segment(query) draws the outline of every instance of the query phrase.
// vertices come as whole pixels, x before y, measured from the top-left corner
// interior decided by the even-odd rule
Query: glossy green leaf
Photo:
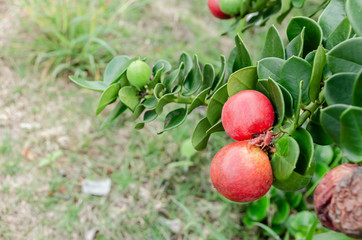
[[[135,129],[139,129],[138,130],[143,128],[145,123],[151,122],[151,121],[155,120],[158,116],[155,110],[149,110],[144,113],[144,116],[143,121],[139,122],[135,124]]]
[[[358,162],[362,161],[362,108],[358,107],[350,107],[344,112],[343,112],[340,118],[341,126],[341,130],[340,139],[342,150],[345,156],[349,159],[353,161]]]
[[[283,42],[281,37],[277,29],[276,29],[274,25],[272,25],[269,29],[267,33],[265,44],[262,53],[261,58],[263,59],[269,57],[274,57],[278,58],[285,59],[285,55]]]
[[[307,55],[310,52],[318,48],[318,47],[322,42],[322,30],[320,26],[313,20],[309,18],[300,16],[298,17],[293,17],[287,27],[287,36],[289,40],[290,41],[296,37],[302,32],[303,28],[305,28],[304,40],[303,51],[303,56]]]
[[[102,81],[91,81],[85,80],[79,77],[71,76],[69,76],[70,81],[71,80],[78,85],[84,88],[86,88],[95,91],[99,92],[103,92],[105,90],[109,87],[109,85]]]
[[[265,58],[258,61],[257,66],[257,70],[258,78],[261,79],[268,79],[269,77],[278,82],[279,82],[281,69],[285,61],[282,59],[272,57],[270,58]]]
[[[292,0],[292,5],[297,8],[302,8],[304,4],[305,0]]]
[[[302,57],[303,55],[304,40],[305,34],[305,28],[303,28],[299,35],[298,35],[293,39],[290,42],[287,46],[285,50],[286,52],[286,58],[288,59],[294,56]]]
[[[190,113],[196,108],[200,106],[205,105],[205,100],[210,90],[210,86],[209,88],[205,89],[198,94],[193,100],[190,105],[188,109],[188,114]]]
[[[201,86],[203,81],[203,76],[200,67],[197,55],[195,55],[194,60],[194,64],[193,68],[188,75],[183,85],[185,91],[182,94],[182,95],[187,96],[193,95],[195,93],[199,90]]]
[[[193,62],[191,57],[187,53],[183,52],[180,57],[179,60],[180,78],[180,82],[183,83],[187,76],[191,71],[193,67]],[[184,67],[181,67],[182,66]]]
[[[302,200],[303,196],[301,193],[291,192],[286,192],[285,194],[285,198],[288,202],[291,208],[295,208],[298,207]]]
[[[201,87],[201,91],[205,90],[203,89],[211,88],[212,85],[214,81],[215,77],[215,70],[213,66],[214,65],[209,64],[205,64],[203,70],[203,82]]]
[[[275,144],[276,149],[276,153],[272,157],[271,164],[273,171],[274,178],[280,180],[284,180],[289,178],[296,166],[300,151],[298,144],[292,137],[284,136],[278,140]]]
[[[321,119],[321,124],[323,128],[329,137],[338,145],[340,145],[340,138],[341,124],[339,119],[342,114],[348,107],[348,105],[340,104],[336,104],[325,108],[321,111],[320,121]]]
[[[192,136],[192,143],[195,149],[199,151],[200,151],[206,148],[210,135],[208,134],[206,134],[206,132],[211,126],[211,125],[206,117],[205,117],[198,122]]]
[[[319,46],[316,53],[313,64],[311,79],[309,85],[309,97],[311,101],[315,101],[318,97],[320,91],[320,87],[322,79],[323,74],[323,70],[326,63],[326,53],[324,48],[320,46]]]
[[[331,0],[327,7],[325,9],[320,16],[318,20],[318,22],[323,32],[323,35],[325,39],[335,30],[342,20],[346,17],[345,8],[345,0]]]
[[[228,94],[230,97],[235,94],[241,91],[246,90],[250,90],[255,89],[257,81],[257,71],[256,67],[247,67],[237,71],[230,75],[229,79],[227,83],[227,90]]]
[[[308,131],[306,129],[302,128],[297,128],[292,134],[292,136],[297,142],[299,146],[300,152],[296,167],[294,171],[302,175],[306,173],[307,169],[310,168],[313,160],[314,150],[314,145],[312,137]]]
[[[101,97],[98,103],[97,109],[96,111],[96,115],[103,111],[106,106],[112,103],[116,100],[118,95],[118,91],[120,90],[121,86],[119,83],[115,83],[111,85],[103,92]]]
[[[304,239],[307,235],[309,227],[313,224],[316,218],[315,214],[310,211],[302,211],[295,215],[291,215],[288,219],[286,223],[287,228],[290,233],[297,239]]]
[[[343,20],[342,20],[335,30],[331,33],[325,41],[325,45],[326,49],[331,49],[340,43],[348,39],[350,35],[352,30],[351,26],[347,17]]]
[[[134,111],[138,104],[140,103],[140,99],[137,93],[137,89],[135,87],[131,86],[127,86],[122,88],[121,88],[118,93],[118,96],[123,104],[124,104],[132,111]]]
[[[161,77],[164,67],[162,64],[161,68],[158,69],[156,73],[154,73],[154,75],[151,81],[148,85],[148,88],[151,89],[155,87],[159,82],[161,79]]]
[[[320,107],[311,117],[310,121],[309,121],[306,129],[308,130],[311,135],[313,139],[314,143],[322,145],[328,145],[333,143],[332,139],[329,137],[323,128],[320,122]]]
[[[181,125],[186,120],[187,114],[187,105],[185,108],[181,108],[174,110],[167,114],[164,124],[164,129],[157,134],[162,134],[163,132],[168,131],[177,127]]]
[[[235,58],[236,67],[235,64],[233,69],[234,71],[245,67],[251,66],[252,63],[250,55],[246,47],[239,34],[238,33],[235,37],[236,51],[236,60]]]
[[[267,211],[269,207],[270,203],[270,198],[269,198],[266,196],[263,197],[250,203],[246,210],[246,213],[251,220],[258,222],[263,220],[267,215]]]
[[[332,162],[334,155],[333,149],[331,145],[322,146],[320,145],[316,145],[315,148],[315,153],[314,157],[315,157],[317,163],[323,163],[327,165],[328,165]]]
[[[302,92],[302,100],[304,104],[309,103],[309,98],[308,94],[309,82],[312,72],[312,66],[308,62],[303,59],[293,56],[285,62],[281,70],[281,75],[280,84],[284,86],[291,94],[293,98],[293,105],[296,106],[297,101],[299,93],[299,83],[302,79],[304,82]]]
[[[108,84],[111,84],[118,81],[123,73],[125,73],[127,69],[131,62],[135,60],[136,59],[131,59],[127,56],[125,55],[121,55],[123,56],[118,56],[112,59],[108,64],[106,68],[103,76],[104,78],[104,82]]]
[[[217,123],[217,121],[221,118],[221,114],[224,103],[228,100],[227,84],[225,84],[220,88],[219,88],[211,98],[208,105],[206,112],[207,118],[208,120],[210,125]]]
[[[281,92],[282,90],[283,99],[284,97],[285,111],[285,116],[291,118],[293,115],[293,98],[292,96],[286,88],[280,84],[279,85]]]
[[[173,93],[169,93],[164,95],[160,98],[155,110],[158,115],[162,115],[161,114],[163,111],[164,106],[171,102],[173,102],[176,98]]]
[[[275,231],[268,226],[262,223],[258,222],[252,222],[252,226],[257,226],[264,230],[265,231],[276,240],[281,240],[281,239]]]
[[[145,108],[146,109],[152,109],[156,107],[158,103],[158,101],[156,97],[152,96],[149,98],[148,98],[141,103],[135,108],[132,119],[134,121],[141,115]]]
[[[112,111],[107,117],[102,124],[101,127],[102,128],[108,125],[109,124],[121,115],[127,108],[122,102],[118,102],[114,109]]]
[[[280,14],[277,19],[277,22],[280,23],[281,23],[291,10],[292,8],[292,0],[281,0],[281,7]]]
[[[221,120],[219,121],[208,129],[206,133],[208,134],[212,134],[212,133],[224,131],[223,124],[222,126],[222,122]]]
[[[353,89],[352,99],[353,101],[353,105],[357,106],[362,107],[362,69],[357,75],[355,81]]]
[[[281,199],[277,199],[275,202],[277,209],[274,213],[272,217],[272,224],[280,224],[284,223],[287,219],[289,215],[290,211],[290,207],[287,201],[285,201]]]
[[[317,51],[315,50],[307,54],[307,56],[305,58],[306,61],[313,66],[315,57]]]
[[[158,99],[160,99],[161,98],[163,93],[165,89],[165,85],[161,83],[157,83],[154,89],[154,96]]]
[[[159,60],[153,67],[152,71],[155,76],[157,72],[161,69],[162,69],[162,73],[164,73],[169,72],[172,68],[171,64],[168,61],[164,60]]]
[[[224,80],[226,72],[226,60],[224,56],[220,56],[221,66],[220,70],[215,79],[212,85],[212,89],[214,93],[215,92],[224,84]]]
[[[181,82],[180,79],[182,75],[181,76],[181,71],[182,73],[184,67],[185,67],[183,62],[181,62],[178,69],[176,69],[171,72],[164,78],[163,83],[166,86],[167,92],[171,92],[173,88]]]
[[[362,36],[362,2],[359,0],[347,0],[346,3],[346,12],[352,26],[355,32],[360,36]]]
[[[339,104],[343,104],[352,105],[352,97],[353,91],[356,75],[355,73],[339,73],[334,75],[327,80],[325,84],[325,95],[326,101],[328,105]]]
[[[329,51],[327,55],[327,61],[329,68],[333,74],[340,72],[353,72],[358,73],[362,68],[362,37],[360,38],[356,38],[350,39],[339,44]]]
[[[313,236],[313,240],[345,240],[355,240],[352,238],[350,238],[345,235],[345,234],[331,231],[329,232],[317,234]]]

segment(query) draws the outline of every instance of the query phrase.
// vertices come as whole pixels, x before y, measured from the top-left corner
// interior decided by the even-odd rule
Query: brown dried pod
[[[362,185],[362,167],[360,167],[356,164],[345,163],[329,171],[320,182],[315,191],[314,196],[314,204],[316,213],[323,226],[335,231],[342,232],[352,237],[362,237],[362,193],[361,189]]]

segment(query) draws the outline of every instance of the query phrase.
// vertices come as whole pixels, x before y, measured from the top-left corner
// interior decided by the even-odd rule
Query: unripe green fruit
[[[138,88],[140,88],[147,84],[147,83],[150,79],[151,75],[151,70],[149,66],[144,62],[140,60],[138,60],[133,62],[129,65],[129,66],[127,70],[127,77],[129,82],[134,86]]]
[[[225,14],[231,15],[235,15],[239,14],[242,3],[242,0],[219,0],[220,8]]]

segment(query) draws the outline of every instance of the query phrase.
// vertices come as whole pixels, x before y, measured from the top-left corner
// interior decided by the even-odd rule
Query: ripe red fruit
[[[226,14],[220,9],[219,0],[208,0],[208,6],[212,14],[216,17],[220,19],[227,19],[231,18],[231,16]]]
[[[234,95],[227,100],[222,109],[222,124],[227,134],[232,138],[239,141],[253,138],[256,134],[260,134],[272,127],[274,120],[274,112],[272,104],[266,96],[259,92],[254,90],[244,90]]]
[[[273,177],[271,165],[267,154],[258,147],[253,146],[249,148],[248,145],[248,141],[244,141],[240,142],[234,142],[223,147],[213,158],[210,168],[211,181],[218,192],[229,200],[237,202],[248,202],[256,200],[260,198],[266,194],[272,185]]]

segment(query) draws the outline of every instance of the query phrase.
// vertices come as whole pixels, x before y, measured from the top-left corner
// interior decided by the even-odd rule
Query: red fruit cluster
[[[215,156],[212,161],[210,169],[211,180],[214,186],[219,193],[228,199],[237,202],[249,202],[260,198],[266,194],[272,185],[273,177],[271,165],[267,154],[261,148],[254,146],[250,146],[249,141],[244,141],[264,132],[273,126],[274,118],[274,111],[271,103],[266,96],[257,91],[251,90],[246,90],[238,93],[228,99],[223,108],[222,113],[222,124],[227,134],[234,139],[240,141],[229,144],[221,149]]]

